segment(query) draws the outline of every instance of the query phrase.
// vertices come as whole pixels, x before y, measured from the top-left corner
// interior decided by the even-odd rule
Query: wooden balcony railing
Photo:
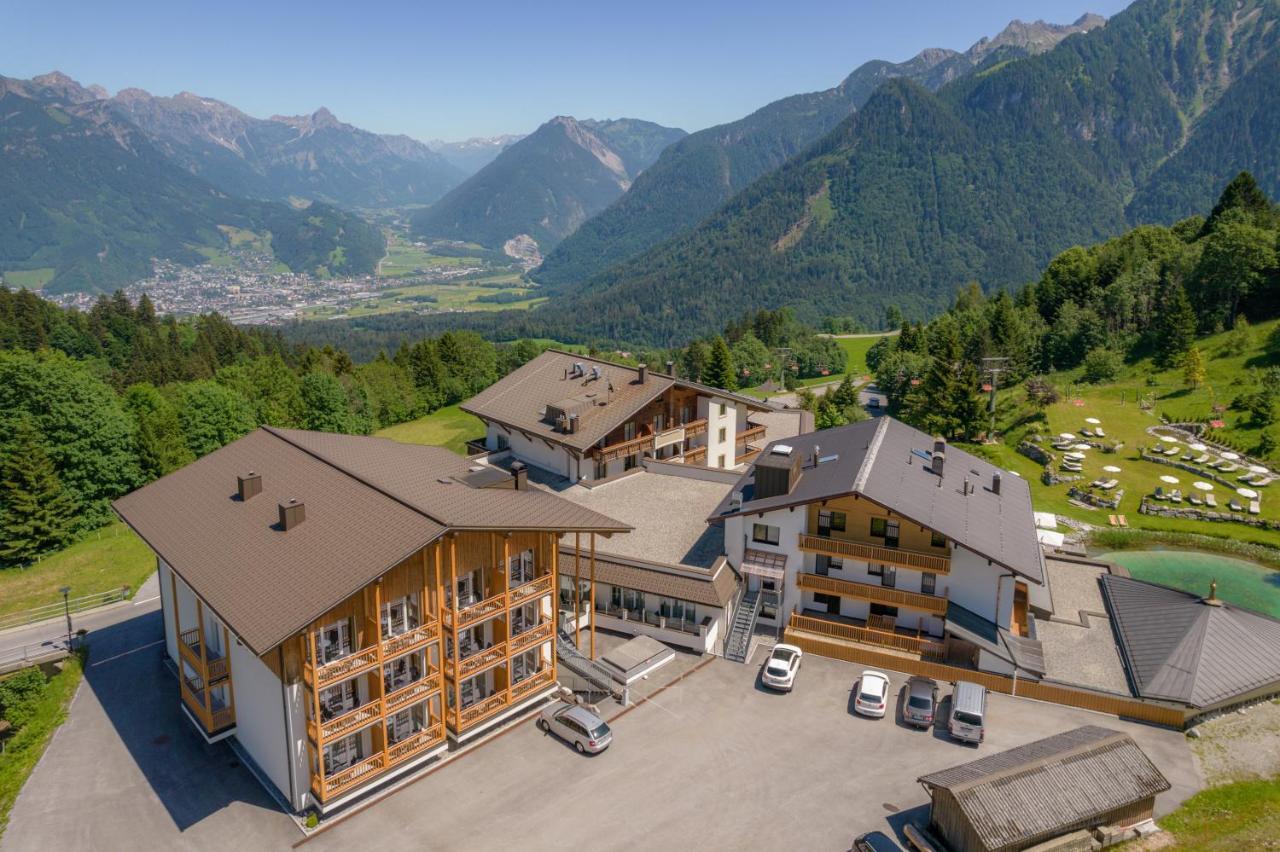
[[[799,539],[800,549],[809,552],[873,563],[889,564],[914,570],[944,574],[950,571],[950,557],[927,554],[900,548],[892,548],[841,539],[805,534],[800,534]]]
[[[514,606],[549,593],[553,591],[553,577],[549,574],[513,588],[509,594],[510,605]]]
[[[807,616],[795,613],[790,616],[789,626],[797,630],[802,630],[830,637],[888,647],[914,654],[930,659],[943,659],[945,655],[945,647],[943,643],[932,640],[867,628],[823,618]]]
[[[452,680],[457,681],[471,676],[495,665],[505,660],[507,656],[507,643],[504,641],[466,657],[459,663],[451,659],[446,659],[446,670]]]
[[[766,431],[766,427],[762,425],[750,425],[748,428],[737,433],[736,440],[739,444],[745,444],[751,441],[764,436]]]
[[[654,449],[654,435],[645,435],[599,448],[593,448],[590,453],[602,462],[608,462],[616,459]]]
[[[378,650],[375,645],[360,651],[346,655],[316,668],[315,673],[315,688],[323,688],[337,682],[356,675],[376,665],[378,657]]]
[[[500,593],[477,603],[460,609],[457,614],[459,629],[464,628],[480,622],[504,612],[504,595]],[[445,608],[444,617],[445,624],[451,627],[453,623],[453,611]]]
[[[343,770],[324,778],[322,799],[327,800],[360,784],[372,774],[378,774],[384,767],[384,757],[382,753],[378,753]]]
[[[804,590],[855,598],[893,606],[902,606],[925,611],[938,616],[945,616],[948,603],[946,596],[937,596],[886,587],[834,577],[808,573],[798,573],[797,578],[797,587]]]
[[[707,420],[705,418],[688,422],[684,426],[686,440],[705,434],[707,430]]]
[[[220,657],[207,659],[207,678],[209,682],[214,683],[228,677],[230,672],[229,661],[227,657]]]
[[[461,709],[458,715],[459,727],[465,728],[486,718],[509,704],[509,697],[507,689],[494,694],[483,700]]]
[[[384,657],[398,656],[436,639],[439,635],[439,623],[432,621],[400,634],[386,638],[383,642],[383,651]]]
[[[516,703],[537,690],[548,686],[554,682],[554,673],[552,668],[548,666],[542,670],[512,685],[509,690],[511,703]]]
[[[212,734],[227,728],[235,723],[234,710],[230,707],[212,708],[207,714],[204,705],[204,695],[206,687],[203,681],[198,679],[194,682],[189,681],[186,677],[180,677],[181,684],[180,689],[181,697],[184,703],[204,728],[206,733]]]
[[[439,671],[433,670],[428,675],[401,688],[385,696],[386,712],[390,714],[423,700],[441,688],[441,676]]]
[[[552,639],[554,631],[554,623],[549,620],[514,636],[508,642],[510,649],[510,654],[515,655]]]
[[[404,761],[442,742],[444,737],[443,723],[437,722],[388,747],[387,755],[387,765],[392,766]]]
[[[687,450],[684,455],[684,462],[688,464],[702,464],[706,461],[707,447],[703,446]]]
[[[347,735],[381,718],[382,714],[382,703],[381,699],[375,699],[327,721],[321,723],[319,731],[319,745]],[[310,732],[314,739],[315,733],[314,726],[309,726],[313,729]]]

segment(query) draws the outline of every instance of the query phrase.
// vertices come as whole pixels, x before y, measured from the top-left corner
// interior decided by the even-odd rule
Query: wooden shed
[[[1104,826],[1129,826],[1152,817],[1156,795],[1170,789],[1170,784],[1129,735],[1097,726],[1085,726],[917,779],[932,797],[930,828],[957,852],[1016,852],[1070,832]]]

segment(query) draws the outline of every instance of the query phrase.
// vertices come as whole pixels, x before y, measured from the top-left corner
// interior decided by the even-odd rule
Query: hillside
[[[282,201],[317,200],[345,207],[375,207],[432,203],[463,180],[465,174],[423,143],[404,136],[381,136],[341,122],[324,107],[309,115],[254,118],[225,103],[186,92],[170,97],[158,97],[139,89],[126,89],[104,103],[112,112],[137,126],[167,157],[229,194]]]
[[[491,248],[501,248],[505,242],[523,233],[532,237],[544,252],[624,193],[638,174],[651,165],[663,148],[685,135],[683,131],[637,120],[580,121],[562,115],[541,126],[535,132],[508,147],[491,162],[434,205],[414,216],[413,230],[428,237],[476,242]]]
[[[876,88],[889,79],[906,78],[933,90],[984,65],[1048,50],[1068,35],[1102,26],[1104,18],[1087,14],[1071,25],[1013,21],[995,38],[984,38],[964,52],[930,48],[901,63],[876,60],[862,64],[833,89],[796,95],[771,103],[741,120],[695,132],[667,149],[619,200],[585,224],[549,254],[533,277],[553,290],[579,282],[694,226],[755,180],[785,163],[866,103]]]
[[[456,142],[433,140],[427,142],[427,147],[441,156],[465,176],[469,177],[491,162],[507,147],[523,138],[521,134],[505,134],[491,137],[474,137]]]
[[[555,306],[557,315],[591,318],[580,334],[642,342],[686,340],[745,307],[796,306],[804,319],[840,313],[877,325],[891,303],[910,316],[924,316],[944,306],[958,285],[976,279],[989,289],[1029,281],[1057,251],[1117,234],[1129,224],[1127,203],[1160,180],[1175,180],[1184,157],[1205,185],[1170,210],[1146,210],[1154,219],[1170,222],[1190,205],[1203,210],[1212,200],[1211,179],[1257,167],[1266,192],[1275,193],[1274,139],[1255,140],[1232,131],[1233,125],[1271,129],[1278,88],[1265,85],[1280,35],[1275,3],[1249,2],[1226,10],[1209,0],[1140,0],[1102,28],[1070,38],[1043,55],[1001,63],[951,82],[935,93],[908,80],[893,80],[881,86],[867,104],[803,154],[745,189],[698,228],[587,281]]]
[[[201,248],[222,248],[227,244],[226,227],[270,234],[275,256],[296,271],[323,269],[334,274],[371,272],[385,248],[381,232],[357,218],[320,203],[301,211],[283,204],[232,198],[173,163],[133,125],[120,120],[95,97],[59,78],[23,82],[0,78],[0,261],[0,273],[24,272],[23,281],[46,286],[46,292],[107,291],[150,273],[153,256],[188,262],[202,261]]]

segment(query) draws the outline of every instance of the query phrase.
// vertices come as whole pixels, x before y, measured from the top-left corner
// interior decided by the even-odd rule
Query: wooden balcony
[[[507,656],[507,643],[504,641],[466,657],[459,663],[451,659],[446,659],[446,670],[450,678],[455,681],[465,679],[504,661]]]
[[[647,451],[653,451],[655,437],[651,434],[642,436],[603,447],[592,448],[591,454],[600,461],[606,463],[617,459]]]
[[[554,633],[554,622],[547,621],[514,636],[508,642],[512,656],[551,640]]]
[[[802,534],[798,537],[801,551],[872,563],[883,563],[913,570],[943,574],[950,573],[950,557],[927,554],[900,548],[892,548],[836,538]]]
[[[693,448],[686,451],[684,455],[684,462],[687,464],[698,464],[700,465],[705,463],[707,451],[705,446]]]
[[[854,598],[892,606],[905,607],[925,611],[938,616],[945,616],[948,603],[946,596],[937,596],[886,587],[829,576],[801,572],[797,577],[797,586],[803,590]]]
[[[553,669],[549,665],[540,671],[518,682],[510,687],[510,700],[512,704],[517,703],[538,690],[548,687],[555,683]]]
[[[372,776],[381,772],[385,765],[383,753],[378,753],[347,768],[323,779],[323,785],[322,800],[328,800],[366,781]]]
[[[312,723],[308,727],[310,736],[317,741],[318,746],[348,735],[382,718],[382,700],[375,699],[320,724],[317,738],[316,726]]]
[[[375,645],[357,652],[346,655],[316,668],[315,673],[315,685],[318,690],[361,673],[377,665],[378,657],[378,649]]]
[[[461,709],[458,714],[458,721],[460,729],[468,727],[490,717],[509,704],[509,695],[507,689],[494,694],[483,700]]]
[[[436,722],[431,725],[405,739],[390,745],[387,751],[387,766],[393,766],[411,758],[441,743],[444,738],[444,730],[442,722]]]
[[[207,713],[204,704],[206,686],[203,680],[190,681],[185,677],[180,677],[180,691],[183,702],[203,727],[207,734],[214,734],[232,726],[235,722],[234,710],[230,707],[212,708]]]
[[[384,699],[387,713],[392,714],[406,707],[424,700],[434,693],[440,690],[442,685],[441,674],[438,670],[433,670],[424,677],[390,693]]]
[[[505,612],[505,595],[501,593],[459,610],[457,614],[459,628],[465,628]],[[444,619],[446,626],[452,627],[454,615],[451,609],[445,609],[444,614]]]
[[[749,428],[737,433],[736,438],[737,443],[745,446],[750,441],[763,438],[766,431],[766,427],[762,425],[753,425],[749,424]]]
[[[404,633],[386,638],[383,642],[383,651],[384,657],[394,657],[413,650],[438,638],[439,634],[439,623],[432,621]]]
[[[788,623],[790,628],[809,632],[832,638],[887,647],[919,656],[923,659],[943,660],[946,647],[940,642],[930,639],[864,627],[835,620],[793,613]]]
[[[683,425],[686,440],[706,434],[707,428],[707,420],[705,418],[697,420],[691,421]]]
[[[509,592],[509,602],[512,607],[553,592],[553,576],[548,574],[531,581],[515,587]]]

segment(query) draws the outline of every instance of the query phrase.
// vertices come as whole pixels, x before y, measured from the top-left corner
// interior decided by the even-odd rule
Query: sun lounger
[[[1121,527],[1128,527],[1127,518],[1123,513],[1117,516]]]
[[[1203,505],[1203,501],[1195,494],[1191,494],[1188,498],[1188,501],[1190,504],[1198,506]]]
[[[1239,465],[1233,463],[1229,463],[1219,468],[1220,472],[1226,473],[1230,473],[1240,469]]]
[[[1202,465],[1209,461],[1211,457],[1206,454],[1202,454],[1194,459],[1193,460],[1194,464]]]
[[[1102,428],[1100,427],[1095,429],[1095,435],[1100,438],[1105,438],[1106,436]]]
[[[1217,504],[1216,499],[1212,493],[1208,493],[1210,494],[1206,494],[1205,499],[1206,505],[1211,508],[1216,508]]]
[[[1167,449],[1164,454],[1167,456],[1174,456],[1179,453],[1179,449],[1175,446],[1174,446]]]
[[[1170,500],[1175,503],[1182,503],[1182,492],[1178,489],[1174,489],[1170,494]]]
[[[1242,506],[1237,500],[1231,499],[1228,505],[1231,511],[1236,512],[1240,512],[1244,511]]]
[[[1102,483],[1101,487],[1105,490],[1110,490],[1115,488],[1119,485],[1119,481],[1113,478],[1107,480]]]
[[[1105,487],[1103,484],[1103,480],[1097,479],[1090,483],[1090,488],[1097,488],[1101,489]]]
[[[1064,462],[1060,465],[1060,469],[1063,470],[1074,473],[1079,473],[1083,471],[1082,466],[1068,462]]]
[[[1109,515],[1109,524],[1112,526],[1119,526],[1119,520],[1117,515]]]
[[[1255,500],[1250,501],[1248,510],[1250,514],[1256,515],[1260,513],[1260,501],[1255,499]]]
[[[1262,475],[1260,479],[1256,479],[1252,485],[1256,488],[1265,487],[1274,482],[1276,478],[1268,475]]]

